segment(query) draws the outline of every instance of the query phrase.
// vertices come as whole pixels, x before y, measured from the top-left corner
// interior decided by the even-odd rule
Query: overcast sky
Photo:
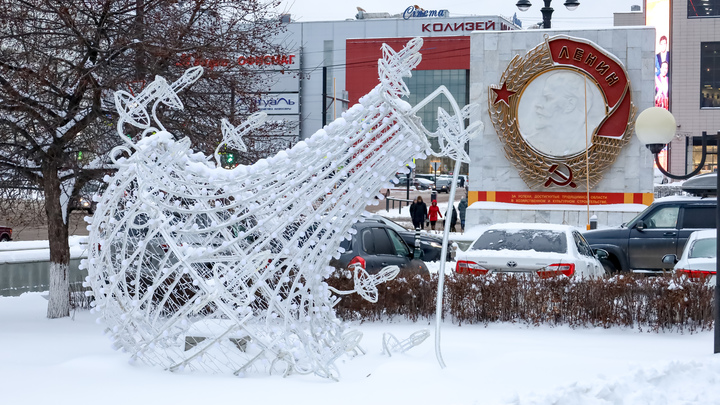
[[[357,12],[357,7],[361,7],[367,12],[387,12],[391,14],[401,14],[408,6],[416,4],[427,10],[448,9],[451,17],[458,17],[476,15],[499,15],[510,17],[516,12],[523,23],[523,29],[543,20],[540,10],[543,6],[543,0],[531,0],[532,6],[527,12],[519,12],[515,6],[516,0],[450,0],[418,2],[414,0],[399,1],[395,0],[356,0],[352,2],[344,0],[339,1],[317,0],[285,0],[280,10],[290,12],[294,21],[320,21],[354,19]],[[552,18],[553,28],[573,28],[605,26],[613,26],[613,12],[629,12],[632,5],[643,5],[643,0],[580,0],[580,6],[574,11],[570,12],[564,6],[564,0],[554,0],[552,6],[555,10]]]

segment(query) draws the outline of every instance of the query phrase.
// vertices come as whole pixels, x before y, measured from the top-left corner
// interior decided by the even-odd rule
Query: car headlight
[[[424,243],[431,246],[431,247],[440,249],[442,248],[442,244],[437,242],[422,242]]]

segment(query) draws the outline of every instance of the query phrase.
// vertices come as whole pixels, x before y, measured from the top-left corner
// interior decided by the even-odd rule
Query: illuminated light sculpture
[[[172,370],[198,370],[245,375],[255,373],[311,373],[328,378],[339,377],[334,362],[342,354],[363,352],[358,343],[362,336],[337,320],[333,307],[345,291],[332,290],[324,280],[335,270],[327,264],[342,252],[340,241],[351,236],[353,223],[362,219],[363,208],[384,197],[379,193],[407,163],[432,153],[425,130],[409,104],[399,98],[410,93],[402,80],[420,61],[421,39],[417,38],[398,53],[383,44],[383,58],[379,62],[380,84],[334,122],[290,149],[251,165],[222,169],[218,152],[223,145],[243,150],[242,135],[262,124],[265,114],[256,114],[237,128],[223,121],[223,142],[214,153],[215,163],[202,154],[192,152],[188,138],[177,141],[160,123],[155,111],[160,104],[179,109],[183,107],[176,93],[199,78],[202,68],[192,68],[172,85],[159,77],[136,97],[117,91],[118,133],[127,144],[112,151],[118,173],[105,179],[108,184],[89,227],[88,285],[92,287],[94,306],[118,350],[128,351],[133,359]],[[377,296],[377,284],[394,278],[399,269],[391,265],[375,275],[369,275],[361,268],[353,268],[356,292],[373,301]],[[125,123],[144,131],[134,141],[123,135]],[[461,129],[466,116],[453,117]]]

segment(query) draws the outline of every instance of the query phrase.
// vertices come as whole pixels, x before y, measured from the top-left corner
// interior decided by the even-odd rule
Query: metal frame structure
[[[341,240],[352,237],[354,223],[361,220],[365,205],[376,205],[385,197],[378,192],[415,158],[422,159],[431,153],[465,157],[463,145],[478,125],[464,128],[471,108],[459,109],[448,91],[438,90],[452,100],[455,116],[440,111],[440,128],[435,134],[426,131],[412,107],[400,98],[410,94],[403,80],[420,61],[421,38],[415,38],[398,52],[383,44],[383,58],[378,61],[380,84],[338,119],[290,149],[251,165],[225,169],[220,167],[219,150],[224,145],[243,150],[242,136],[263,123],[264,114],[256,114],[237,128],[223,121],[223,141],[214,154],[215,162],[203,154],[193,152],[187,137],[178,141],[161,123],[156,112],[160,106],[183,109],[177,92],[193,83],[203,74],[200,67],[192,68],[171,85],[159,76],[136,97],[123,91],[115,92],[116,107],[119,113],[118,134],[126,144],[112,151],[117,173],[104,179],[108,184],[90,224],[87,286],[91,286],[95,309],[106,326],[115,348],[128,352],[132,359],[171,370],[198,370],[246,375],[255,373],[310,374],[335,379],[340,375],[333,362],[342,355],[360,353],[360,335],[336,318],[333,307],[346,292],[333,289],[324,281],[335,269],[328,262],[342,253]],[[354,291],[371,301],[377,298],[377,285],[398,275],[397,266],[389,266],[373,276],[353,265]],[[426,136],[440,137],[441,152],[432,151]],[[141,133],[132,139],[125,136],[125,125],[133,126]],[[447,249],[448,222],[443,257]]]

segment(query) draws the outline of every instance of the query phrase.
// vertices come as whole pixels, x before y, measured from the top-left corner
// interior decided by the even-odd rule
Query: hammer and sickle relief
[[[564,164],[553,164],[548,171],[550,175],[544,184],[545,188],[553,184],[561,187],[568,186],[572,188],[577,188],[577,184],[573,182],[573,174],[572,170],[568,165]],[[559,170],[560,166],[564,166],[565,170]]]

